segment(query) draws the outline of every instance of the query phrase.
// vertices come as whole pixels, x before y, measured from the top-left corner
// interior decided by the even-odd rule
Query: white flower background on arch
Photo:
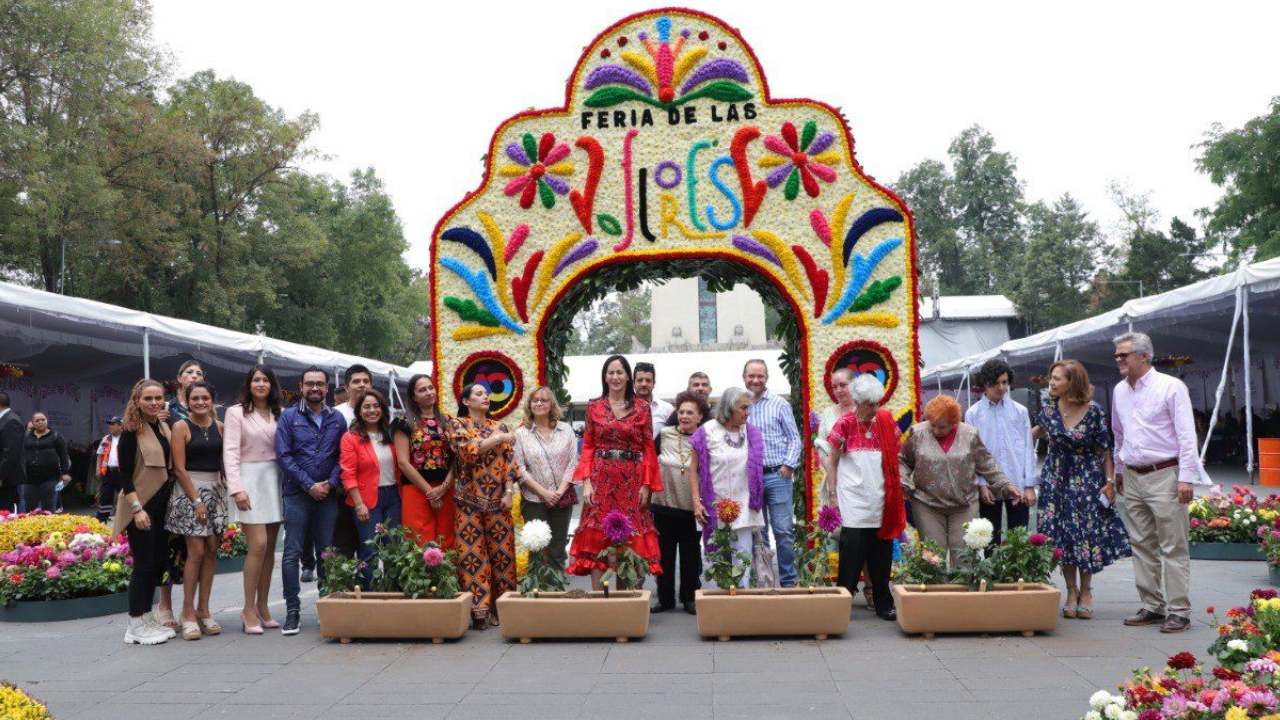
[[[801,330],[799,351],[804,387],[792,389],[806,416],[832,405],[825,377],[838,364],[878,374],[890,389],[885,405],[905,426],[918,408],[918,362],[914,238],[906,205],[863,173],[854,160],[851,136],[840,115],[827,105],[807,100],[773,100],[754,53],[731,27],[712,16],[673,8],[634,15],[605,30],[587,47],[570,80],[566,108],[520,113],[499,127],[489,148],[483,185],[440,219],[432,238],[431,299],[437,381],[455,392],[474,379],[488,384],[499,417],[517,409],[526,385],[546,378],[542,329],[560,297],[581,278],[608,264],[706,258],[727,259],[746,266],[772,283],[790,303]]]

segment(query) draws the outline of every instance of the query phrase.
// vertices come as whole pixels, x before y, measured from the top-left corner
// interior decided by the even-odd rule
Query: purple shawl
[[[690,438],[690,444],[697,459],[701,500],[710,520],[703,528],[704,543],[708,541],[717,522],[714,505],[717,499],[711,477],[709,451],[706,435],[706,426],[702,425]],[[745,428],[748,448],[747,467],[747,479],[749,494],[749,510],[760,510],[763,506],[763,438],[759,429],[748,423]]]

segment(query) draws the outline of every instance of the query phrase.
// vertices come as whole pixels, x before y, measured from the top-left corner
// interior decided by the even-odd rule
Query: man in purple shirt
[[[1183,632],[1190,626],[1190,601],[1189,517],[1186,506],[1194,496],[1194,485],[1209,484],[1198,457],[1194,420],[1187,387],[1179,380],[1152,369],[1153,345],[1147,334],[1130,332],[1115,338],[1115,359],[1123,380],[1116,385],[1113,398],[1112,429],[1114,434],[1115,488],[1125,498],[1124,519],[1133,549],[1135,581],[1143,608],[1123,621],[1125,625],[1161,625],[1161,633]]]

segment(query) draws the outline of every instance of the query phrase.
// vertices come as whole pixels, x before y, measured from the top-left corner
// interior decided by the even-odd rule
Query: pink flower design
[[[425,549],[423,553],[423,562],[429,567],[439,567],[444,560],[444,552],[438,547],[431,546]]]

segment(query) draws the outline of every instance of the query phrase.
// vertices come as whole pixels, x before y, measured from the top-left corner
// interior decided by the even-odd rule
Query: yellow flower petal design
[[[870,326],[886,328],[895,328],[901,323],[896,315],[886,312],[861,312],[843,315],[834,322],[839,326]]]
[[[790,158],[785,158],[780,156],[771,154],[762,156],[758,161],[758,167],[768,168],[777,167],[785,163],[790,162]]]
[[[507,163],[499,168],[499,174],[506,177],[517,177],[523,175],[528,172],[528,168],[514,164]]]
[[[656,72],[656,67],[651,59],[634,51],[626,51],[621,54],[622,59],[638,71],[645,75],[655,88],[659,83]]]
[[[489,214],[478,210],[477,216],[483,225],[490,241],[495,263],[496,276],[495,283],[499,299],[503,307],[511,318],[518,318],[511,296],[511,289],[507,279],[507,271],[505,257],[505,251],[506,239],[494,220]]]
[[[831,219],[831,241],[829,250],[832,272],[832,282],[828,297],[839,298],[843,289],[846,272],[844,264],[842,251],[847,215],[854,197],[854,193],[847,193],[838,203]]]
[[[753,230],[752,236],[772,251],[782,263],[783,269],[792,284],[800,295],[804,297],[806,301],[812,302],[812,297],[798,262],[794,254],[778,236],[768,231],[762,230]]]
[[[547,168],[547,171],[553,174],[564,176],[569,176],[573,174],[575,170],[574,161],[566,160],[555,164]]]
[[[581,238],[582,233],[572,232],[553,245],[547,252],[539,268],[537,284],[532,303],[528,306],[531,310],[538,307],[546,292],[552,276],[553,270],[562,258]]]
[[[837,166],[841,160],[840,154],[834,150],[829,150],[810,158],[814,161],[830,166]]]
[[[682,55],[675,63],[673,75],[673,86],[678,86],[690,69],[702,59],[708,53],[705,47],[697,47]]]
[[[464,325],[455,329],[451,335],[452,339],[456,341],[462,341],[475,339],[502,334],[510,334],[509,330],[503,327],[494,327],[475,325]]]

